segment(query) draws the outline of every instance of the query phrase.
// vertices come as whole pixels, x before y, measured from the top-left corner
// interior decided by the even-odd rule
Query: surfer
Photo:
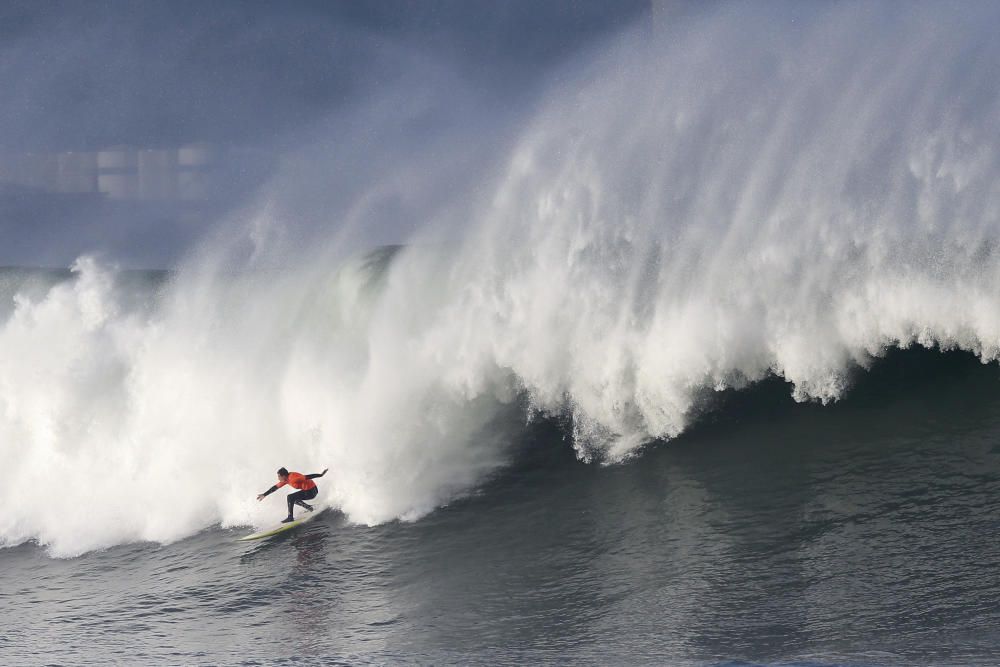
[[[303,501],[312,499],[318,494],[318,486],[311,480],[324,476],[329,469],[324,469],[322,473],[318,473],[306,475],[296,472],[290,472],[284,466],[277,471],[278,483],[257,497],[258,502],[264,498],[286,484],[299,490],[287,495],[288,515],[281,523],[287,523],[293,521],[293,508],[296,504],[311,512],[315,508]]]

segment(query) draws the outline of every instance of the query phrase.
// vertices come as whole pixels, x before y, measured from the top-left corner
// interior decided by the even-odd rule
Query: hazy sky
[[[447,63],[478,88],[515,91],[578,48],[648,12],[648,0],[482,0],[305,0],[295,1],[111,0],[72,1],[6,0],[0,4],[0,89],[6,91],[0,109],[0,148],[65,150],[121,143],[150,144],[202,140],[244,143],[268,140],[337,106],[366,88],[392,86],[415,56]]]
[[[212,188],[214,210],[195,225],[151,208],[76,203],[55,197],[26,199],[0,180],[0,264],[66,266],[82,253],[94,253],[134,267],[168,267],[206,233],[206,229],[235,210],[243,219],[271,215],[294,229],[323,230],[341,224],[358,199],[371,200],[370,191],[391,180],[414,196],[388,192],[355,218],[360,246],[403,241],[423,216],[444,206],[453,193],[475,186],[476,170],[502,151],[499,142],[521,119],[561,66],[650,12],[649,0],[290,0],[246,1],[220,0],[0,0],[0,157],[29,152],[56,153],[129,145],[140,148],[175,147],[196,142],[255,149],[227,159],[228,172]],[[246,174],[273,173],[266,180]]]

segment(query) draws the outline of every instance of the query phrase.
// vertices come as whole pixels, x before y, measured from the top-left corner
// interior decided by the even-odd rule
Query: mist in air
[[[0,661],[63,664],[316,664],[995,665],[998,652],[1000,477],[1000,2],[566,0],[54,1],[0,0],[0,504]],[[307,506],[286,505],[287,487],[263,497],[279,468],[317,477]]]
[[[218,2],[153,2],[37,3],[15,0],[0,7],[0,83],[6,95],[0,111],[0,265],[67,267],[81,254],[95,255],[124,268],[168,269],[219,228],[264,215],[279,221],[292,237],[317,231],[324,236],[352,225],[355,249],[402,242],[437,209],[476,184],[474,171],[502,159],[500,147],[563,66],[652,12],[646,2],[594,3],[332,2]]]
[[[898,6],[848,2],[751,6],[735,3],[672,7],[508,4],[291,5],[218,4],[202,11],[183,4],[20,7],[21,20],[5,22],[3,77],[19,101],[3,109],[6,149],[31,165],[28,153],[56,154],[56,195],[78,203],[38,225],[14,214],[4,224],[4,263],[56,271],[6,271],[0,284],[0,463],[15,476],[45,468],[62,491],[40,514],[14,488],[4,491],[0,535],[7,545],[35,540],[63,556],[133,540],[174,541],[208,526],[261,524],[266,516],[253,499],[263,461],[296,459],[303,468],[332,469],[320,499],[359,525],[417,519],[475,489],[517,459],[513,436],[534,419],[561,419],[576,457],[591,463],[621,463],[686,432],[723,392],[779,377],[795,400],[833,403],[849,392],[853,377],[893,348],[919,346],[966,350],[988,363],[1000,356],[999,180],[994,119],[1000,109],[994,5],[969,3],[958,13],[932,2]],[[90,481],[112,462],[128,472],[103,500]],[[4,181],[15,201],[39,200],[41,186]],[[98,192],[70,192],[71,176],[83,173]],[[65,521],[95,496],[102,510]],[[226,487],[205,484],[225,468]],[[167,274],[129,272],[130,268],[169,268]],[[141,501],[116,505],[120,492]]]

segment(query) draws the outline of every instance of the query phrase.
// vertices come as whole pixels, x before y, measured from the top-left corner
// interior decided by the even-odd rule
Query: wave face
[[[649,41],[645,33],[626,34],[598,58],[551,87],[541,108],[524,127],[501,172],[484,178],[476,193],[455,195],[467,217],[461,226],[428,219],[407,247],[332,266],[336,236],[275,271],[232,271],[226,253],[211,246],[168,278],[129,281],[85,257],[70,276],[0,279],[0,463],[11,481],[0,489],[0,539],[8,545],[36,539],[60,557],[134,540],[172,541],[219,522],[225,526],[266,523],[282,509],[252,501],[279,465],[308,472],[330,467],[320,498],[362,524],[416,518],[470,489],[510,460],[511,432],[536,413],[569,417],[573,445],[583,460],[621,461],[653,440],[675,438],[693,421],[714,392],[742,388],[772,375],[787,380],[795,400],[828,402],[843,397],[853,373],[894,347],[917,345],[968,350],[987,362],[1000,358],[1000,161],[995,119],[999,117],[1000,9],[993,5],[835,3],[724,7],[679,23]]]

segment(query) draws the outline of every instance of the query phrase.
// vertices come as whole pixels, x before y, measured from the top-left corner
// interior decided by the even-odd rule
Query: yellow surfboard
[[[291,522],[279,524],[279,526],[263,531],[255,533],[240,538],[236,541],[248,541],[257,540],[273,536],[295,528],[309,521],[324,510],[317,509],[312,512],[307,512],[302,517]]]

